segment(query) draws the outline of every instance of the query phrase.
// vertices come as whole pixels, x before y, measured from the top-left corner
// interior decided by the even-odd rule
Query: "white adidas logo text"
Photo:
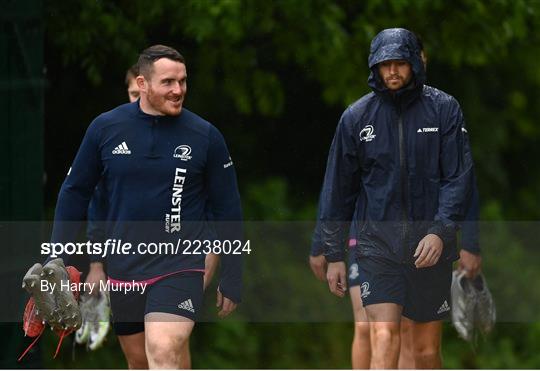
[[[131,152],[127,146],[126,142],[125,141],[118,145],[112,152],[112,154],[124,154],[128,155],[132,153]]]
[[[178,303],[178,308],[181,309],[183,309],[189,311],[193,313],[195,313],[195,312],[191,299],[189,299],[185,301],[179,304]]]
[[[443,304],[441,306],[437,312],[437,314],[442,314],[440,313],[446,312],[450,310],[450,306],[449,306],[447,301],[445,300]]]

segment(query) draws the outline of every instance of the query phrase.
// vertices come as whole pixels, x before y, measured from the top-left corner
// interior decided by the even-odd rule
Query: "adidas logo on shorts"
[[[450,307],[446,299],[444,302],[439,309],[438,308],[437,314],[442,314],[440,313],[446,312],[450,310]]]
[[[193,313],[195,313],[195,311],[191,299],[189,299],[185,301],[179,304],[178,303],[178,308],[181,309],[189,311]]]
[[[112,152],[112,154],[124,154],[128,155],[132,153],[131,152],[127,146],[126,142],[125,141],[118,145]]]

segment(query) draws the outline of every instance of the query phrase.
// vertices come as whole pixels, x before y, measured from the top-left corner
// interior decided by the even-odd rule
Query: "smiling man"
[[[139,75],[136,79],[141,95],[145,97],[140,103],[142,111],[151,115],[162,116],[178,116],[181,111],[184,98],[187,91],[187,76],[186,67],[180,58],[171,59],[167,58],[160,58],[151,63],[139,63]],[[146,62],[144,58],[141,62]]]
[[[425,84],[425,69],[418,40],[414,34],[404,28],[385,29],[373,39],[368,62],[371,72],[368,82],[373,91],[349,106],[341,117],[330,151],[320,198],[316,237],[320,241],[327,263],[327,279],[331,293],[343,297],[347,289],[344,251],[352,220],[356,214],[354,234],[357,274],[362,281],[360,295],[370,323],[372,353],[371,368],[397,368],[400,346],[400,323],[402,315],[412,321],[413,355],[416,368],[440,368],[441,321],[450,313],[450,287],[453,261],[458,258],[456,250],[456,230],[468,204],[473,187],[473,166],[462,113],[457,101],[449,95]]]
[[[217,241],[241,239],[241,207],[235,172],[223,136],[213,125],[183,107],[187,89],[187,73],[185,59],[174,49],[160,44],[142,51],[138,61],[139,73],[136,80],[141,95],[138,101],[120,106],[97,117],[89,127],[69,173],[62,186],[57,203],[52,241],[74,241],[78,231],[65,221],[84,221],[89,201],[97,183],[101,181],[107,208],[104,216],[105,238],[132,242],[134,247],[140,242]],[[174,253],[154,254],[135,249],[126,254],[111,254],[106,257],[110,284],[125,285],[129,283],[148,284],[145,292],[110,292],[114,328],[130,368],[178,368],[182,365],[180,351],[190,335],[201,306],[203,292],[204,254],[183,254],[182,248]],[[217,295],[220,318],[230,314],[241,300],[241,255],[222,255],[222,269]],[[209,223],[207,215],[211,215],[213,223]]]

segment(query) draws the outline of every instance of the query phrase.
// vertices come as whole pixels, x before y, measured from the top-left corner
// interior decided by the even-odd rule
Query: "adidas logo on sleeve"
[[[127,146],[126,142],[125,141],[118,145],[112,152],[112,154],[123,154],[127,155],[131,154],[131,152]]]

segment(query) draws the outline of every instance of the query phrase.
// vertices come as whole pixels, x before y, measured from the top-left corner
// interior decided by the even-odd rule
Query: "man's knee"
[[[174,337],[151,337],[146,339],[146,352],[154,365],[166,367],[173,365],[179,365],[181,357],[181,352],[188,338],[188,336],[180,334]]]
[[[371,329],[372,333],[372,340],[377,343],[384,342],[393,342],[397,339],[399,339],[400,332],[399,331],[399,323],[391,322],[378,322],[370,324],[372,325]]]
[[[413,355],[415,359],[427,359],[435,357],[439,357],[441,351],[439,343],[434,343],[430,344],[417,341],[413,342]]]
[[[166,313],[156,313],[152,312],[145,315],[146,351],[151,368],[179,368],[181,357],[181,350],[190,335],[194,325],[193,321],[183,317]]]
[[[370,332],[370,323],[366,321],[361,321],[363,322],[355,322],[354,332],[354,336],[357,337],[364,338],[368,338],[369,340]]]
[[[428,323],[415,323],[412,328],[412,336],[414,340],[412,348],[415,360],[424,360],[440,358],[441,348],[441,337],[442,325],[440,321],[435,321]]]

